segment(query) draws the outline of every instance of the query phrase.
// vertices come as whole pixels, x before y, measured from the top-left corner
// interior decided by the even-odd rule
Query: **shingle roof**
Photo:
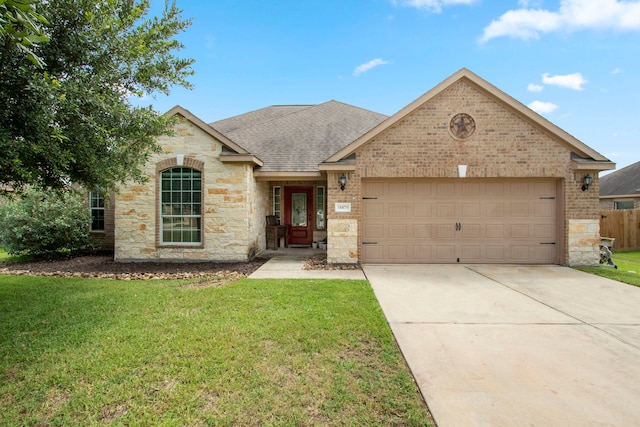
[[[600,178],[600,196],[623,195],[640,194],[640,161],[604,176]]]
[[[210,125],[265,162],[262,171],[278,171],[307,172],[318,171],[318,165],[332,155],[387,118],[387,116],[357,107],[335,101],[330,101],[317,105],[273,106],[215,122]]]

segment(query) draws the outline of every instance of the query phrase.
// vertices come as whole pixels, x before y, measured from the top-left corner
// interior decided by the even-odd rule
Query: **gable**
[[[180,140],[188,140],[189,136],[196,132],[213,140],[220,145],[220,160],[224,162],[239,163],[251,163],[257,166],[262,166],[263,162],[257,157],[217,130],[207,124],[189,111],[179,106],[175,106],[165,114],[168,116],[175,116],[181,119],[182,122],[187,121],[193,129],[192,131],[186,131],[183,126],[182,135],[180,129],[180,121],[177,126],[178,131],[176,136],[171,137],[171,141],[168,145],[181,144]],[[183,141],[182,144],[193,144],[193,141]]]
[[[388,131],[418,120],[423,140],[427,138],[438,138],[442,142],[454,140],[449,130],[451,120],[456,114],[465,113],[472,116],[477,126],[475,135],[463,144],[472,154],[474,145],[482,143],[489,145],[493,144],[497,137],[509,135],[515,141],[527,138],[530,142],[537,134],[539,141],[550,140],[560,147],[565,149],[560,151],[574,157],[576,169],[587,168],[594,170],[612,169],[615,165],[600,154],[506,94],[466,69],[462,69],[362,136],[327,159],[320,169],[330,169],[332,164],[340,163]],[[540,149],[539,146],[522,145],[517,148],[528,154],[532,154],[532,149]],[[418,135],[413,128],[414,139]],[[455,144],[450,145],[455,152]]]

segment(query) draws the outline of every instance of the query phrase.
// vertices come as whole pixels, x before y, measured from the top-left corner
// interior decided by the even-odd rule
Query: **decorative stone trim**
[[[599,224],[599,220],[576,220],[568,219],[568,264],[575,266],[593,266],[599,264],[599,245],[600,241]]]

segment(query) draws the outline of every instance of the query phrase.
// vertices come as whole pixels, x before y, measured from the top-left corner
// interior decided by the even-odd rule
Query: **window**
[[[161,177],[161,243],[166,244],[200,244],[202,240],[202,222],[201,209],[202,205],[201,180],[202,172],[189,168],[178,167],[163,171]]]
[[[317,224],[317,229],[321,230],[325,228],[325,186],[318,186],[317,189],[316,199],[317,209],[317,213],[316,220]]]
[[[632,200],[628,201],[615,201],[614,204],[614,209],[619,210],[630,209],[634,209],[634,202],[635,201]]]
[[[104,231],[105,227],[105,211],[104,198],[101,193],[93,191],[89,193],[89,202],[91,218],[92,219],[91,226],[91,231]]]
[[[276,216],[277,220],[278,220],[278,224],[282,224],[281,217],[281,187],[273,187],[273,215]]]

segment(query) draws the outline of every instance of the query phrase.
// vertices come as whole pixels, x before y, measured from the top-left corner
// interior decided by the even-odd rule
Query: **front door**
[[[294,187],[285,187],[284,195],[285,197],[285,223],[289,228],[289,245],[311,245],[313,237],[313,186],[296,186]]]

